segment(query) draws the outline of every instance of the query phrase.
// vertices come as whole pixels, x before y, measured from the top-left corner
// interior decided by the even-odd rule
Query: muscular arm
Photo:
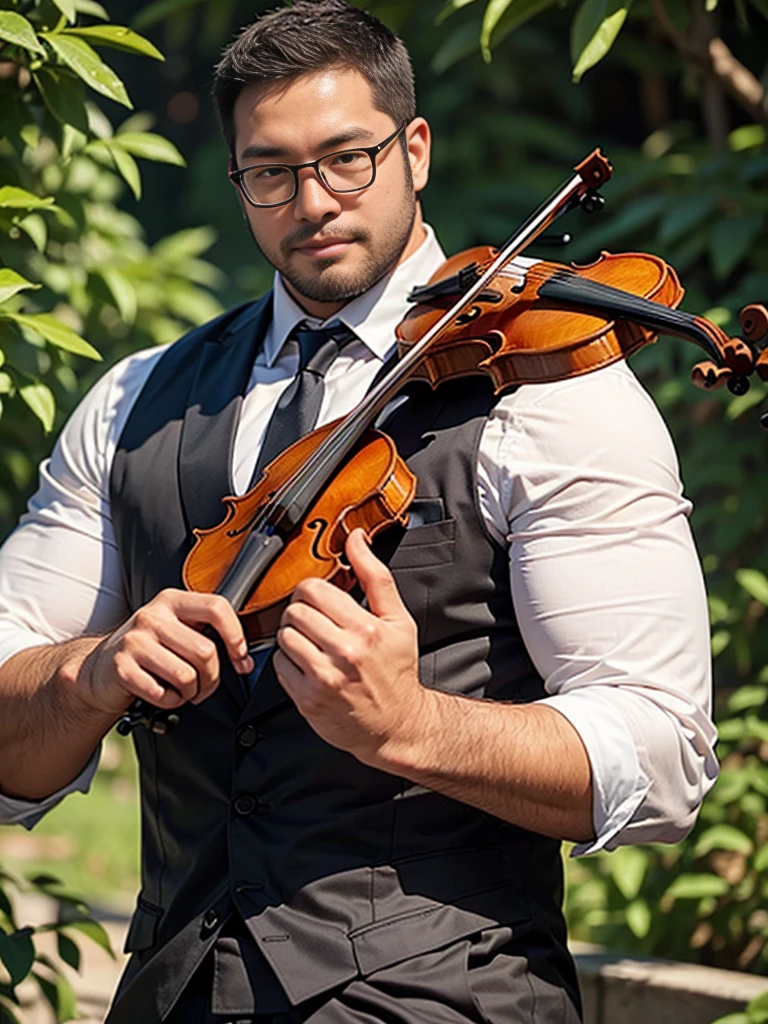
[[[361,530],[353,532],[347,544],[346,553],[367,596],[369,611],[327,582],[315,579],[301,584],[283,617],[274,664],[281,682],[314,729],[328,742],[347,750],[366,763],[475,806],[515,824],[555,837],[585,840],[592,835],[590,764],[577,732],[555,709],[533,705],[515,705],[464,698],[424,688],[418,680],[416,627],[401,600],[390,572],[370,553]]]
[[[519,390],[501,401],[484,434],[479,467],[481,507],[494,536],[509,547],[512,593],[522,636],[548,695],[534,705],[519,706],[477,701],[432,691],[417,701],[412,664],[403,652],[414,642],[408,622],[386,598],[381,616],[337,606],[331,593],[300,589],[286,616],[275,661],[288,692],[320,735],[364,760],[519,824],[564,838],[591,839],[579,852],[630,842],[677,841],[690,829],[703,796],[716,778],[713,726],[709,718],[709,645],[704,589],[686,518],[690,505],[682,498],[674,450],[657,411],[626,368],[612,367],[576,381]]]
[[[114,722],[116,717],[88,706],[82,699],[73,683],[87,657],[100,641],[96,638],[80,638],[60,644],[27,649],[13,656],[0,667],[0,791],[7,796],[28,799],[40,799],[64,787],[80,773],[103,736]]]
[[[552,837],[583,843],[593,836],[591,766],[580,737],[571,724],[555,710],[543,704],[514,705],[471,699],[434,691],[425,691],[425,708],[415,720],[411,739],[390,744],[379,750],[379,767],[525,828]]]
[[[0,790],[6,795],[30,799],[43,798],[67,785],[81,770],[100,740],[136,696],[162,708],[175,708],[188,701],[198,703],[208,698],[220,681],[219,654],[213,641],[199,630],[210,625],[221,638],[236,671],[246,673],[253,669],[241,624],[226,599],[215,596],[166,589],[130,617],[124,624],[103,638],[79,638],[49,647],[28,649],[13,656],[0,669]]]

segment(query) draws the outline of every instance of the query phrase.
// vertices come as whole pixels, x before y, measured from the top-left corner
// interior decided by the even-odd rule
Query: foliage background
[[[420,107],[434,131],[434,166],[423,205],[447,252],[502,239],[598,143],[615,164],[615,178],[605,189],[607,210],[588,221],[576,213],[561,223],[575,238],[571,245],[537,250],[550,259],[590,260],[603,249],[656,251],[677,268],[687,289],[685,308],[704,313],[736,334],[738,309],[748,301],[768,300],[766,93],[768,46],[767,0],[579,0],[370,0],[364,4],[401,34],[413,55]],[[255,251],[225,177],[226,157],[209,100],[212,64],[233,33],[274,0],[156,0],[138,11],[132,0],[107,0],[109,18],[143,33],[167,56],[163,64],[111,49],[108,60],[125,83],[137,113],[101,93],[88,112],[87,152],[47,108],[40,137],[21,140],[25,180],[18,180],[7,142],[0,145],[0,181],[52,196],[61,212],[23,209],[0,245],[0,260],[44,288],[14,296],[15,311],[52,311],[101,353],[107,366],[130,349],[172,340],[193,324],[268,288],[271,272]],[[572,934],[625,949],[768,973],[768,723],[765,710],[768,685],[768,580],[766,440],[757,426],[757,407],[765,389],[756,385],[745,398],[696,392],[687,375],[699,351],[667,339],[632,361],[660,405],[677,443],[710,596],[723,773],[690,839],[677,846],[628,849],[571,864],[568,909]],[[0,530],[8,532],[34,484],[36,466],[56,428],[101,369],[42,339],[19,322],[0,318],[0,346],[7,352],[0,383],[4,404],[0,428]],[[5,99],[25,91],[17,72],[0,63],[3,134],[13,140]],[[3,0],[0,8],[57,18],[65,0]],[[86,826],[66,826],[79,798],[41,825],[42,836],[70,827],[74,851]],[[124,747],[114,747],[105,790],[132,777]],[[135,812],[107,799],[100,812],[130,822]],[[143,195],[137,198],[136,156],[160,159],[166,164],[143,165]],[[80,7],[80,24],[97,24],[91,0],[66,0]],[[746,73],[733,88],[734,60]],[[74,874],[65,861],[56,871]]]

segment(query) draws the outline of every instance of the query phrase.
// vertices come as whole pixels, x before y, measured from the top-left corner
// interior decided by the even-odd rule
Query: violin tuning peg
[[[728,368],[736,375],[747,375],[754,371],[755,365],[755,355],[750,346],[740,339],[734,338],[727,343],[724,350],[724,356]]]
[[[746,339],[753,344],[759,344],[765,341],[768,336],[768,309],[765,305],[755,303],[744,306],[739,315],[740,325]]]
[[[585,213],[590,214],[601,211],[605,204],[605,200],[601,193],[594,189],[588,189],[581,198],[580,203],[581,208]]]
[[[755,371],[760,379],[763,381],[768,381],[768,348],[762,351],[758,357],[755,364]]]
[[[733,374],[727,378],[726,383],[727,388],[733,395],[738,396],[746,394],[750,388],[750,383],[749,378],[738,374]]]

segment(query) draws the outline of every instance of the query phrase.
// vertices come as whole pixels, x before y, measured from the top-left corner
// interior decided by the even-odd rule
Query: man
[[[137,354],[107,374],[74,413],[42,473],[41,488],[1,555],[0,780],[5,818],[31,824],[68,789],[88,787],[99,741],[136,696],[181,712],[180,724],[167,737],[136,731],[142,782],[142,890],[126,943],[133,956],[108,1021],[498,1022],[579,1020],[578,993],[560,911],[559,839],[574,840],[580,853],[633,841],[676,840],[686,833],[716,772],[708,700],[708,644],[704,597],[672,449],[655,409],[624,366],[495,398],[485,380],[470,379],[436,389],[413,385],[385,421],[419,483],[408,529],[383,533],[371,550],[360,530],[350,535],[345,551],[366,601],[315,579],[300,584],[283,616],[275,656],[255,665],[234,612],[221,597],[184,592],[180,572],[195,529],[220,520],[222,496],[246,491],[259,458],[287,439],[311,375],[321,424],[353,409],[383,369],[411,287],[426,281],[444,258],[417,202],[428,176],[430,129],[415,113],[411,68],[402,43],[375,19],[340,0],[299,0],[246,28],[218,65],[215,93],[240,201],[254,239],[276,270],[273,294],[219,318],[168,348]],[[312,356],[304,348],[329,319],[333,323]],[[222,655],[203,629],[208,625],[220,636]]]

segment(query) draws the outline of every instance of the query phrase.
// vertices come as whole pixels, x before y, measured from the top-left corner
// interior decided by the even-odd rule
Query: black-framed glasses
[[[394,141],[406,129],[407,121],[378,145],[338,151],[309,162],[295,165],[273,163],[255,165],[228,172],[230,179],[239,186],[246,200],[254,207],[265,208],[281,206],[291,202],[298,195],[299,183],[298,171],[305,168],[312,168],[325,186],[334,193],[353,193],[367,188],[376,180],[376,156]]]

